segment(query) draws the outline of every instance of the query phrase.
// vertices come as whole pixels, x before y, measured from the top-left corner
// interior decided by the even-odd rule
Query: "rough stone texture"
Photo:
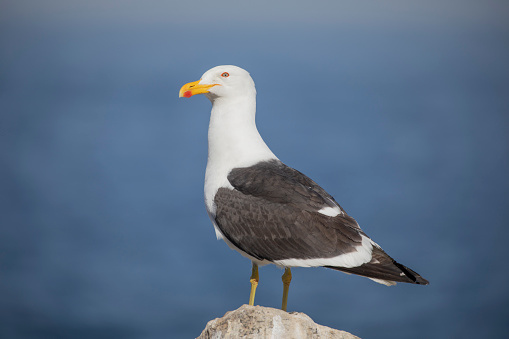
[[[294,312],[288,313],[278,309],[256,306],[243,305],[239,309],[228,312],[222,317],[209,321],[201,334],[197,339],[261,338],[282,339],[302,338],[339,339],[361,339],[349,333],[324,326],[316,324],[310,317],[303,313]]]

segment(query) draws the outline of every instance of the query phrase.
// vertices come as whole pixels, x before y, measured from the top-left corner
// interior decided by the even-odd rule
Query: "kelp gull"
[[[283,164],[266,145],[259,133],[255,123],[256,101],[256,91],[254,83],[248,72],[238,67],[229,65],[215,67],[204,73],[200,80],[186,84],[180,89],[179,97],[188,97],[202,93],[213,103],[208,133],[208,159],[205,177],[205,204],[218,239],[222,239],[231,247],[252,261],[251,290],[249,304],[253,305],[256,288],[258,284],[258,266],[271,263],[286,268],[282,278],[284,286],[282,309],[286,310],[289,285],[291,280],[291,267],[323,267],[364,276],[384,285],[394,285],[398,282],[427,285],[428,281],[412,270],[396,262],[362,231],[358,224],[328,193],[312,180],[298,171]]]

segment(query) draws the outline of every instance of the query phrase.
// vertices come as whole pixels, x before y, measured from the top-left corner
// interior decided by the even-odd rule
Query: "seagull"
[[[286,312],[292,267],[323,267],[366,277],[378,283],[390,286],[400,282],[424,285],[430,283],[414,271],[391,258],[382,248],[364,233],[354,218],[348,215],[332,196],[310,178],[280,161],[268,147],[258,132],[255,121],[256,105],[256,91],[254,82],[247,70],[231,65],[216,66],[205,72],[199,80],[185,84],[180,90],[179,97],[187,98],[203,93],[212,103],[208,134],[208,158],[205,176],[204,192],[206,209],[215,229],[216,237],[252,261],[251,286],[249,305],[253,305],[259,280],[258,266],[273,264],[284,269],[282,309]]]

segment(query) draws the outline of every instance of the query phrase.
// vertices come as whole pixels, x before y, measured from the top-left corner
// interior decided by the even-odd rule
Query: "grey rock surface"
[[[252,306],[244,305],[236,310],[228,312],[222,317],[209,321],[201,334],[197,339],[263,338],[280,339],[320,338],[321,339],[361,339],[347,332],[334,329],[324,326],[315,323],[310,317],[303,313],[294,312],[288,313],[278,309],[259,306]]]

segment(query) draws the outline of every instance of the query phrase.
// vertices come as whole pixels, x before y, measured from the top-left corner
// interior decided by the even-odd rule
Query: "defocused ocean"
[[[502,338],[509,333],[509,269],[506,258],[509,234],[509,4],[504,1],[350,2],[294,2],[243,4],[231,1],[181,3],[157,1],[1,1],[0,18],[0,338],[197,338],[207,322],[248,302],[250,262],[217,240],[203,204],[203,185],[207,154],[207,129],[211,103],[203,96],[178,100],[178,89],[185,83],[196,80],[208,69],[219,64],[235,64],[248,70],[256,82],[258,94],[258,130],[280,160],[308,175],[325,188],[391,256],[431,281],[429,287],[399,284],[391,289],[363,278],[323,269],[294,268],[288,309],[306,313],[317,323],[350,332],[364,338]],[[282,291],[281,270],[269,265],[261,269],[256,304],[280,308]]]

